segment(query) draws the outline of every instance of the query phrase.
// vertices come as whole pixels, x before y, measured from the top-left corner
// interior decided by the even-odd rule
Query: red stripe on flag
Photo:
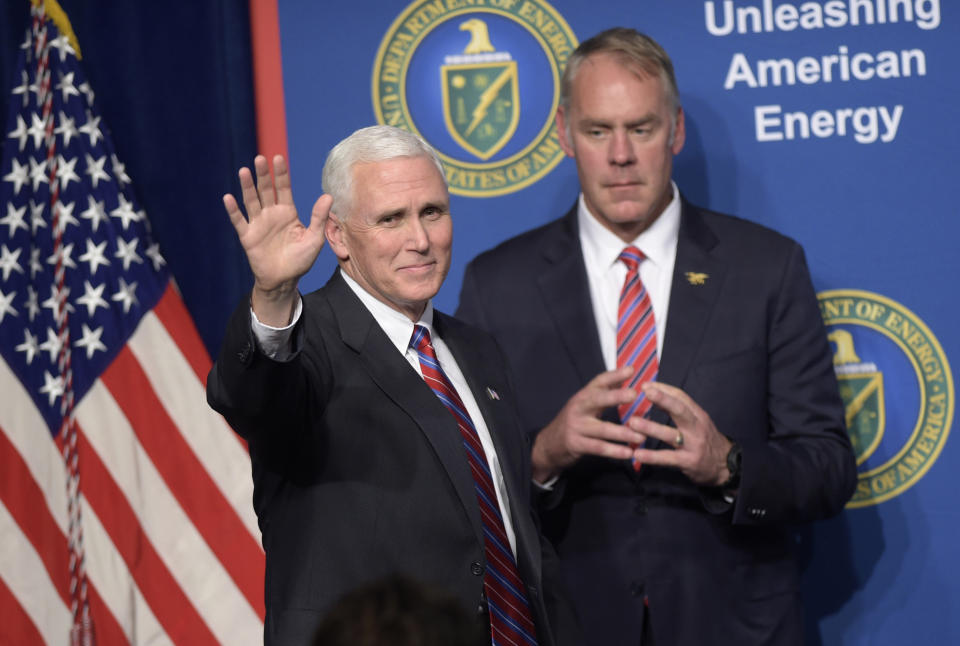
[[[94,627],[95,643],[102,645],[118,645],[131,644],[130,640],[99,594],[95,586],[88,583],[88,600],[91,618]]]
[[[212,363],[193,321],[182,300],[171,281],[163,295],[153,311],[176,344],[198,378],[201,384],[205,385]],[[233,437],[248,451],[247,441],[233,432]]]
[[[205,384],[212,363],[192,320],[171,280],[163,295],[153,310],[177,345],[197,376],[201,384]]]
[[[146,375],[130,349],[125,346],[101,377],[173,495],[262,621],[265,616],[263,586],[265,562],[262,550],[187,443],[155,394]]]
[[[43,493],[14,445],[10,443],[7,435],[0,428],[0,453],[3,457],[0,478],[0,499],[42,560],[50,578],[62,599],[69,607],[69,574],[66,536],[62,532],[50,513]],[[46,427],[39,430],[37,441],[49,441],[42,435],[47,435]]]
[[[7,436],[0,428],[0,455],[4,455],[0,477],[0,497],[10,514],[41,559],[64,604],[70,607],[67,539],[50,512],[44,495],[19,453],[9,441]],[[88,595],[93,622],[99,643],[106,644],[122,644],[128,641],[121,627],[92,584],[88,582]],[[0,638],[0,644],[41,643],[30,641],[5,641]],[[6,621],[6,612],[0,612],[0,616]],[[81,491],[84,484],[81,478]]]
[[[141,526],[135,513],[83,432],[78,428],[78,448],[83,470],[82,486],[86,499],[94,509],[131,574],[146,602],[173,643],[216,644],[217,640],[165,565]]]
[[[0,576],[0,579],[0,626],[0,644],[44,644],[42,635]]]

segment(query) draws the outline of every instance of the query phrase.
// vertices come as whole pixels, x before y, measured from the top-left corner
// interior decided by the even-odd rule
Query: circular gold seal
[[[935,462],[947,440],[954,413],[954,389],[950,368],[939,342],[922,320],[910,310],[886,297],[862,290],[832,290],[818,294],[821,311],[834,351],[834,364],[845,408],[848,431],[857,457],[859,473],[855,494],[847,506],[853,508],[877,504],[898,495],[919,481]]]
[[[375,61],[372,80],[372,96],[377,122],[401,127],[419,134],[439,152],[451,193],[474,197],[491,197],[513,192],[540,180],[564,158],[553,119],[559,102],[561,70],[578,42],[568,24],[553,7],[543,0],[415,0],[398,15],[382,39]]]

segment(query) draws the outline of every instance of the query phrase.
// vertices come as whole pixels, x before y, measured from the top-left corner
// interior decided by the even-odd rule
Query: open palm
[[[299,280],[312,266],[324,244],[324,224],[329,212],[331,198],[323,195],[314,206],[309,226],[304,226],[299,220],[292,196],[289,171],[283,157],[277,154],[273,161],[276,186],[271,178],[267,159],[262,155],[255,158],[256,184],[249,169],[243,167],[239,173],[243,201],[247,214],[246,219],[233,196],[228,194],[223,199],[225,208],[243,246],[256,281],[255,288],[264,293],[294,293]]]

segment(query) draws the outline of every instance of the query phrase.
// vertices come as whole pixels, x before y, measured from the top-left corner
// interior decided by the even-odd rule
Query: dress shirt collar
[[[392,308],[375,297],[358,284],[354,279],[341,269],[340,273],[347,284],[358,297],[393,343],[402,354],[406,353],[413,333],[415,324],[407,316]],[[416,324],[425,326],[433,339],[434,331],[432,327],[433,313],[432,301],[428,301],[424,310]]]
[[[630,243],[639,248],[656,267],[663,267],[675,250],[678,239],[680,219],[680,206],[679,193],[675,183],[671,182],[672,199],[660,216],[645,230]],[[589,212],[582,192],[578,201],[577,216],[580,239],[585,256],[592,259],[605,270],[613,266],[618,260],[620,254],[627,244],[605,227]],[[587,262],[588,268],[592,264]]]

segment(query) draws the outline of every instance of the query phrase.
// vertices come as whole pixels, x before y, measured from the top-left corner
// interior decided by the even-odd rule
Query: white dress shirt
[[[616,369],[616,335],[620,293],[627,273],[626,265],[617,259],[625,247],[632,245],[640,249],[646,258],[639,266],[640,279],[647,290],[653,310],[656,329],[658,360],[662,352],[680,223],[680,208],[679,193],[675,184],[671,183],[673,198],[662,214],[644,231],[630,243],[626,243],[605,227],[588,211],[582,192],[579,199],[577,215],[579,236],[587,274],[591,300],[606,370]]]
[[[435,332],[432,326],[433,314],[432,302],[428,302],[417,324],[427,328],[440,365],[462,400],[472,420],[486,455],[506,532],[512,550],[516,557],[516,540],[511,518],[509,500],[505,493],[506,489],[497,454],[483,416],[456,360],[442,339]],[[342,270],[341,275],[397,349],[421,378],[423,377],[416,349],[409,347],[415,324],[409,318],[371,295]],[[294,354],[290,347],[290,339],[292,330],[302,314],[302,300],[299,300],[290,324],[282,328],[275,328],[261,323],[251,308],[251,326],[263,353],[278,361],[289,360]]]

